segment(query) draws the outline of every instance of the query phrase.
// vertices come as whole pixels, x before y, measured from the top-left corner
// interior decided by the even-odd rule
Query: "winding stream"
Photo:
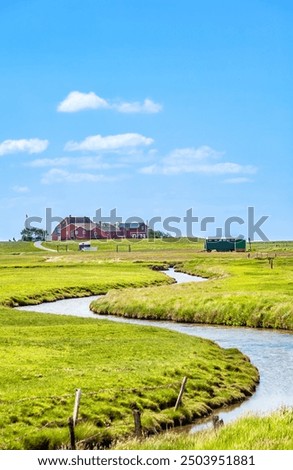
[[[89,310],[89,304],[100,296],[92,296],[90,297],[70,299],[36,305],[16,308],[21,310],[95,318],[135,324],[142,324],[165,328],[186,334],[210,339],[218,343],[221,347],[226,348],[236,347],[249,357],[251,361],[258,369],[260,373],[260,383],[255,394],[241,405],[231,408],[223,409],[219,414],[226,423],[248,412],[259,413],[265,413],[270,412],[282,406],[293,406],[293,336],[292,332],[272,330],[266,330],[236,327],[215,326],[158,321],[139,320],[113,316],[104,316],[95,314]],[[205,279],[176,272],[171,268],[163,273],[172,277],[179,283],[205,281]],[[209,426],[209,419],[202,421],[202,426]],[[192,432],[200,428],[197,426],[190,428]]]

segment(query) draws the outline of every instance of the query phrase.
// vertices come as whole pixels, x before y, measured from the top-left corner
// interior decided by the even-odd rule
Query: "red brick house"
[[[131,238],[139,238],[137,239],[147,238],[147,228],[146,224],[142,222],[132,223],[123,223],[115,225],[107,223],[99,223],[97,224],[91,221],[90,217],[74,217],[70,215],[63,219],[55,228],[52,233],[52,241],[79,240],[106,239]]]
[[[137,239],[147,238],[147,226],[145,223],[141,222],[133,222],[131,223],[123,223],[119,224],[119,227],[121,231],[122,231],[124,235],[122,236],[125,238],[139,238]]]

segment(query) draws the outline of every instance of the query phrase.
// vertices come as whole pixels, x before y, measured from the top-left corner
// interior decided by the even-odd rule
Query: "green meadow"
[[[258,372],[248,359],[236,349],[222,349],[212,342],[157,328],[121,324],[100,320],[18,311],[10,307],[96,294],[107,294],[91,306],[96,312],[138,317],[249,326],[292,329],[292,275],[293,243],[285,242],[255,245],[248,259],[247,253],[204,253],[202,241],[176,240],[95,242],[98,251],[78,252],[78,243],[46,244],[57,252],[40,251],[28,242],[0,242],[0,404],[0,449],[54,449],[67,447],[69,442],[68,419],[73,411],[75,388],[83,390],[76,434],[79,448],[115,446],[126,440],[130,447],[133,434],[133,408],[140,409],[145,436],[209,415],[222,406],[243,401],[253,393],[259,380]],[[207,283],[176,285],[159,270],[172,265],[180,270],[209,278]],[[181,381],[185,375],[188,379],[181,407],[174,411]],[[204,445],[200,442],[177,441],[173,434],[168,445],[172,448]],[[236,446],[240,443],[231,431],[230,438],[209,445]],[[270,417],[271,423],[289,422],[293,415],[285,413]],[[261,428],[259,419],[245,425],[247,429]],[[251,448],[245,446],[245,434],[243,430],[243,448]],[[268,259],[273,257],[273,268]]]
[[[217,429],[211,429],[191,434],[180,434],[173,432],[164,433],[164,435],[146,439],[142,441],[131,439],[125,441],[117,444],[115,449],[171,450],[276,450],[293,450],[293,436],[292,432],[293,416],[293,408],[284,408],[274,412],[270,415],[262,415],[246,416]]]
[[[0,271],[1,275],[0,298],[0,303],[7,306],[13,306],[33,304],[65,298],[86,296],[96,294],[104,294],[110,289],[116,289],[129,286],[144,286],[171,282],[167,277],[157,271],[151,270],[145,265],[126,262],[121,263],[108,261],[88,263],[84,260],[80,261],[76,260],[69,262],[57,259],[52,262],[38,259],[34,264],[22,265],[23,264],[1,266]]]
[[[117,252],[121,253],[126,252],[147,252],[191,250],[203,250],[203,240],[195,238],[191,239],[181,237],[183,238],[168,238],[146,239],[119,239],[113,240],[109,239],[99,240],[91,240],[91,246],[97,249],[98,252]],[[67,249],[69,251],[78,251],[80,245],[75,241],[69,241],[65,242],[44,242],[43,245],[48,248],[62,251]]]
[[[252,394],[259,379],[257,369],[236,349],[222,349],[210,341],[184,336],[184,342],[181,334],[154,328],[121,324],[100,320],[32,313],[1,308],[0,351],[1,368],[0,373],[1,390],[0,395],[0,449],[53,449],[68,445],[68,419],[73,410],[75,389],[79,387],[82,391],[79,419],[76,429],[76,437],[79,442],[84,441],[98,447],[108,446],[120,438],[133,435],[133,408],[142,411],[142,424],[145,432],[153,433],[169,426],[191,422],[194,418],[207,415],[220,406],[241,401]],[[189,377],[182,405],[176,412],[174,408],[183,376]]]
[[[121,291],[109,291],[107,295],[98,301],[92,303],[91,308],[94,312],[101,314],[112,314],[130,317],[135,317],[162,320],[166,319],[176,321],[267,328],[293,329],[293,306],[292,302],[293,286],[293,257],[279,255],[272,258],[273,267],[270,263],[270,257],[264,256],[253,257],[226,255],[217,254],[213,256],[198,256],[189,261],[176,263],[177,270],[208,278],[208,282],[182,284],[158,287],[150,287],[146,289],[128,289]]]
[[[86,296],[106,293],[110,289],[117,289],[134,286],[144,286],[160,284],[167,284],[172,282],[168,277],[156,270],[151,270],[149,262],[136,263],[131,260],[121,260],[117,257],[100,258],[95,252],[89,253],[81,253],[77,251],[56,253],[36,249],[31,242],[1,243],[0,245],[0,304],[11,307],[21,305],[37,304],[46,301],[51,301],[64,298]],[[20,251],[14,251],[16,246]]]

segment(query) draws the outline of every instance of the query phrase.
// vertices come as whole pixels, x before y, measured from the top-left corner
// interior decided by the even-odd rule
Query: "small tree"
[[[35,242],[36,241],[44,241],[47,234],[46,230],[44,230],[40,228],[35,227],[31,227],[29,228],[25,227],[21,232],[21,237],[22,241],[31,241]]]
[[[148,232],[148,238],[152,239],[157,238],[172,238],[172,237],[169,233],[165,232],[163,232],[159,230],[154,231],[153,229],[149,229]]]

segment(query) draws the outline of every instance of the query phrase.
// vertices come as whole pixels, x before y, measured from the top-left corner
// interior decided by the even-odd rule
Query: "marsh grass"
[[[33,242],[14,241],[9,241],[11,242],[0,242],[0,255],[6,254],[17,255],[23,254],[26,253],[30,253],[39,252],[40,250],[34,246]]]
[[[75,388],[82,388],[81,415],[76,429],[78,441],[90,440],[92,446],[109,446],[117,440],[133,434],[132,410],[134,406],[142,410],[142,420],[145,433],[152,433],[177,424],[188,423],[193,419],[207,414],[221,406],[243,400],[253,392],[258,381],[258,372],[238,350],[222,350],[211,342],[159,329],[117,324],[98,320],[14,311],[0,306],[0,430],[0,449],[37,449],[57,448],[68,445],[67,419],[72,412]],[[115,252],[115,244],[100,246],[97,252],[79,253],[75,244],[72,250],[55,253],[38,250],[29,242],[0,243],[0,303],[9,305],[30,304],[62,298],[104,293],[112,289],[102,302],[94,306],[103,313],[111,313],[150,318],[281,328],[292,328],[292,242],[255,246],[250,260],[245,253],[222,254],[201,252],[201,246],[185,242],[155,241],[152,249],[146,240],[135,245],[130,253],[126,250],[128,241],[124,242],[125,250]],[[180,270],[210,278],[206,283],[179,285],[168,285],[173,282],[160,272],[148,269],[153,266],[165,268],[172,263]],[[232,445],[233,429],[229,439],[213,446],[252,446],[250,436],[263,421],[249,421],[240,444],[236,438]],[[184,375],[188,376],[188,384],[182,407],[174,413],[174,406],[181,381]],[[266,443],[268,449],[279,445],[272,421],[268,421],[262,435],[268,434]],[[286,430],[292,421],[292,414],[271,418]],[[169,448],[203,447],[203,443],[171,442]],[[279,253],[274,263],[274,269],[270,269],[267,256],[275,252]],[[284,446],[292,446],[284,434]],[[161,287],[144,287],[156,284]],[[228,433],[228,426],[222,431]]]
[[[214,409],[225,404],[242,401],[253,392],[258,381],[258,372],[248,360],[236,349],[222,349],[211,341],[190,337],[158,328],[121,324],[100,320],[40,314],[1,308],[0,313],[0,358],[1,362],[0,379],[0,449],[22,449],[57,448],[68,443],[67,421],[73,410],[75,388],[82,388],[82,395],[79,420],[76,430],[78,441],[94,436],[93,441],[96,446],[109,444],[116,439],[133,433],[133,422],[132,411],[134,407],[142,411],[142,424],[146,433],[162,429],[169,425],[191,422],[193,418],[208,414]],[[189,378],[182,406],[175,412],[174,407],[183,375]]]
[[[3,262],[0,268],[0,303],[7,306],[35,304],[42,302],[71,297],[78,297],[105,293],[111,288],[120,288],[130,286],[145,286],[155,284],[160,284],[173,282],[169,278],[160,272],[149,269],[148,265],[130,262],[100,261],[85,262],[85,260],[72,259],[66,258],[66,260],[54,258],[52,262],[46,262],[46,258],[24,258],[13,265]]]
[[[293,408],[284,408],[274,412],[269,415],[248,415],[224,426],[216,430],[212,429],[192,434],[178,434],[171,432],[142,441],[132,440],[121,442],[114,448],[119,449],[167,450],[293,450],[293,436],[292,432],[293,418]]]
[[[145,289],[129,289],[121,291],[111,291],[103,298],[91,304],[91,309],[95,312],[101,314],[111,314],[132,317],[202,323],[265,328],[293,329],[293,307],[292,303],[293,285],[293,258],[280,256],[275,258],[273,270],[267,259],[222,257],[218,256],[210,258],[197,257],[190,261],[177,264],[177,269],[186,272],[207,277],[209,281],[202,283],[192,283],[149,288]]]
[[[203,240],[197,238],[189,239],[185,237],[179,238],[171,238],[149,239],[117,239],[91,240],[91,246],[97,248],[98,252],[116,252],[116,250],[121,253],[125,252],[127,253],[130,246],[131,251],[138,252],[178,250],[203,250],[204,242]],[[43,246],[53,249],[58,249],[63,250],[67,246],[68,251],[78,251],[79,245],[79,241],[67,241],[65,242],[44,242]]]

